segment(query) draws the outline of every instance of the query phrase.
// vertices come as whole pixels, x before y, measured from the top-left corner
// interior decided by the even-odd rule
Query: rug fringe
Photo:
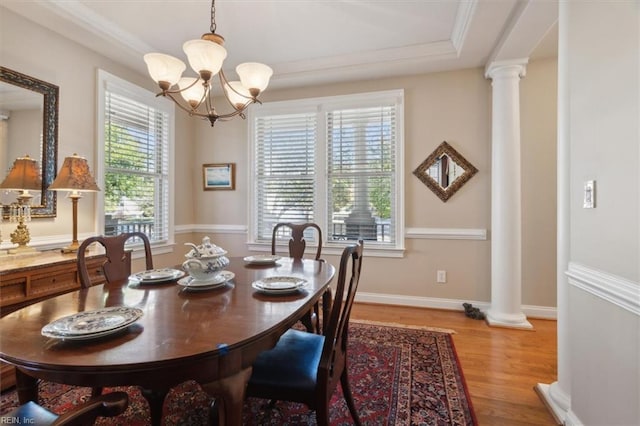
[[[374,321],[357,319],[350,319],[351,322],[363,324],[383,326],[402,328],[422,330],[445,333],[450,334],[456,334],[455,330],[443,328],[425,326],[411,325],[403,324],[399,323],[385,322]]]

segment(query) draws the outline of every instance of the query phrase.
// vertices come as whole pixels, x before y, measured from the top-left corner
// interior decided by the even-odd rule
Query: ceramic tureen
[[[205,236],[202,241],[202,245],[196,245],[192,243],[186,243],[184,244],[193,248],[184,256],[188,259],[182,265],[183,269],[197,280],[202,281],[207,281],[215,279],[220,272],[229,265],[230,261],[226,256],[227,251],[216,245],[211,242],[209,237]]]

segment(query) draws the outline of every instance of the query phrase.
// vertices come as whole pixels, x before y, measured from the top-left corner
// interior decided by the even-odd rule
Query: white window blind
[[[394,105],[376,107],[329,111],[327,117],[328,157],[327,161],[328,177],[328,204],[330,231],[327,235],[328,241],[362,239],[386,243],[392,242],[395,229],[394,210],[396,117]]]
[[[154,242],[169,240],[169,122],[170,118],[169,114],[137,100],[107,86],[104,98],[104,202],[105,219],[104,230],[105,235],[115,235],[123,232],[142,231]]]
[[[257,241],[271,241],[273,226],[279,222],[314,222],[315,166],[316,114],[302,113],[259,117],[255,124],[256,138],[259,142],[256,148],[255,163],[256,184],[255,197],[257,224]]]
[[[250,233],[250,242],[263,243],[271,240],[273,226],[279,222],[315,222],[323,229],[323,246],[338,247],[359,238],[369,241],[367,248],[393,251],[403,249],[402,131],[403,91],[389,91],[363,94],[280,102],[266,104],[250,112],[253,169],[251,190],[252,194]],[[310,233],[307,240],[313,244],[314,233]]]

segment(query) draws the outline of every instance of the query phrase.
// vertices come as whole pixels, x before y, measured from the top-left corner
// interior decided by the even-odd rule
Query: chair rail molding
[[[405,233],[405,238],[412,239],[442,239],[447,240],[452,239],[475,240],[487,240],[487,229],[477,228],[479,229],[469,228],[406,228]]]
[[[629,280],[604,271],[598,270],[576,262],[570,262],[566,272],[568,279],[569,285],[576,287],[629,311],[640,317],[640,283]]]

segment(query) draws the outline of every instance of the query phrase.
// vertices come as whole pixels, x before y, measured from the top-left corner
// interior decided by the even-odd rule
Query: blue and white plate
[[[143,311],[138,308],[119,306],[121,307],[111,307],[90,311],[79,312],[75,314],[60,318],[44,326],[41,331],[41,334],[47,337],[74,339],[93,338],[116,332],[127,327],[139,319],[143,315]]]

